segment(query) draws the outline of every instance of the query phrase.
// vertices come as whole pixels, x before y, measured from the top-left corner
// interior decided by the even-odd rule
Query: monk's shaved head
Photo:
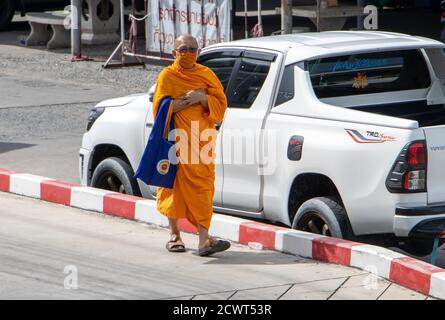
[[[196,39],[196,38],[189,34],[183,34],[175,39],[175,49],[176,49],[183,45],[187,45],[186,46],[198,48],[198,43]]]

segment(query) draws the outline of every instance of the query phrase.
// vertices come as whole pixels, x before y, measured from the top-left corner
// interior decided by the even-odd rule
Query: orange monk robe
[[[197,63],[193,69],[184,69],[175,61],[171,66],[165,68],[159,75],[153,101],[153,112],[155,117],[159,103],[163,97],[169,96],[174,99],[184,94],[189,90],[200,89],[206,89],[208,96],[208,109],[199,104],[190,106],[174,114],[174,121],[175,129],[183,129],[188,139],[184,142],[181,137],[177,141],[179,160],[176,177],[173,189],[163,188],[157,188],[157,203],[158,211],[170,218],[187,218],[196,228],[199,224],[209,230],[213,209],[214,183],[215,178],[213,161],[203,163],[199,157],[201,152],[214,158],[214,147],[216,139],[215,123],[222,122],[227,105],[227,100],[222,86],[219,80],[212,70]],[[200,141],[197,133],[201,134],[205,129],[213,129],[215,135],[209,138],[203,137],[209,141]],[[183,150],[185,144],[188,150]],[[173,112],[171,106],[169,114]],[[196,129],[199,123],[199,131]],[[192,159],[196,163],[191,163]]]

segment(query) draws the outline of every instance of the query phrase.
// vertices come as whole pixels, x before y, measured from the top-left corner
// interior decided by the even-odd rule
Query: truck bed
[[[419,101],[385,104],[374,105],[359,107],[352,107],[351,109],[367,112],[389,116],[413,120],[418,121],[420,127],[425,127],[441,125],[445,125],[445,107],[443,104],[433,105],[427,105],[426,99]]]

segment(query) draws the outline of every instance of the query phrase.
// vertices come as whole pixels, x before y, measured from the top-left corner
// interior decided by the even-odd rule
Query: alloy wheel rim
[[[105,173],[99,180],[98,187],[103,189],[112,191],[120,193],[126,194],[126,191],[124,185],[117,176],[112,173]]]
[[[309,212],[311,213],[306,214],[300,221],[298,228],[300,230],[309,232],[326,236],[331,236],[331,234],[329,226],[318,214],[314,212]]]

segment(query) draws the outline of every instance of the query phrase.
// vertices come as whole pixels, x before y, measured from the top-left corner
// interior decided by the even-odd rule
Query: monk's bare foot
[[[198,248],[198,255],[201,256],[209,256],[215,253],[219,252],[224,251],[230,248],[231,245],[229,241],[216,239],[216,238],[211,237],[207,240],[206,240],[204,244]]]
[[[209,247],[211,243],[210,240],[211,239],[207,239],[204,243],[201,243],[198,245],[198,249],[200,249],[204,248]]]
[[[219,240],[213,237],[209,237],[203,244],[200,243],[198,247],[199,248],[205,248],[210,246],[211,245],[215,244],[215,243]]]
[[[166,249],[171,252],[186,252],[185,245],[178,234],[172,234],[170,239],[167,243],[166,245]]]

